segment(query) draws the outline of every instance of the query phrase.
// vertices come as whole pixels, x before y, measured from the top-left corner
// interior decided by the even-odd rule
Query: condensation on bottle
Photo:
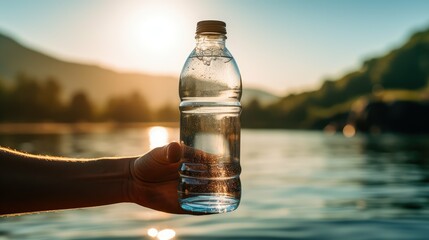
[[[226,38],[226,24],[221,21],[210,20],[198,22],[196,32],[196,46],[187,59],[181,72],[179,85],[180,105],[180,139],[184,147],[181,166],[179,170],[180,176],[180,182],[178,187],[179,203],[184,210],[201,213],[219,213],[233,211],[238,207],[241,197],[240,168],[240,120],[241,106],[240,102],[242,90],[241,77],[235,60],[225,45]]]

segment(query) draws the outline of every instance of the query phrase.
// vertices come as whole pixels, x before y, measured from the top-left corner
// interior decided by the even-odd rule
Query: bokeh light
[[[160,231],[159,231],[155,228],[149,228],[147,232],[148,236],[153,237],[151,238],[156,238],[160,240],[168,240],[172,239],[176,236],[176,232],[172,229],[164,229]]]
[[[148,228],[147,234],[151,237],[156,237],[158,234],[158,230],[154,228],[150,228],[149,230]]]
[[[162,146],[168,143],[168,137],[169,137],[167,129],[165,127],[155,126],[156,127],[151,127],[149,130],[149,135],[150,147],[151,149]]]

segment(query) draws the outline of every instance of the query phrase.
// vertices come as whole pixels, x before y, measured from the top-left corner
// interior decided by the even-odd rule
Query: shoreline
[[[105,122],[89,123],[91,122],[71,123],[65,123],[46,122],[42,123],[0,123],[0,134],[42,134],[75,133],[100,132],[113,131],[113,130],[122,129],[143,128],[159,126],[171,128],[175,128],[179,127],[179,122],[143,122],[127,123]]]

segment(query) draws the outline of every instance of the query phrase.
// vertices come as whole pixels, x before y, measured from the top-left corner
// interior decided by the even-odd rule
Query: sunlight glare
[[[128,62],[132,69],[136,69],[151,73],[174,74],[178,74],[183,64],[183,60],[187,56],[194,46],[193,35],[195,31],[195,22],[190,20],[188,15],[192,8],[183,4],[178,1],[162,1],[147,0],[139,1],[129,5],[122,15],[123,26],[120,36],[124,61]]]
[[[166,56],[180,46],[177,38],[180,33],[185,27],[183,17],[179,9],[171,5],[160,3],[153,3],[147,3],[139,7],[131,16],[127,16],[129,22],[128,27],[129,43],[134,47],[139,47],[136,49],[132,49],[134,53],[136,50],[145,56],[156,57]],[[163,59],[154,59],[157,61]]]
[[[158,230],[155,228],[150,228],[149,230],[148,228],[147,234],[151,237],[156,237],[158,234]]]
[[[168,240],[172,239],[176,236],[176,232],[172,229],[164,229],[159,231],[155,228],[149,228],[147,232],[148,236],[155,238],[155,237],[160,240]]]
[[[343,128],[343,132],[344,136],[349,138],[354,136],[356,134],[356,130],[353,125],[349,124],[348,124]]]
[[[157,236],[159,240],[169,240],[175,237],[176,233],[173,229],[164,229],[160,231],[159,232]]]
[[[168,142],[168,132],[166,128],[164,127],[157,126],[155,127],[151,127],[149,130],[149,139],[150,149],[163,146],[167,144]]]
[[[174,41],[174,31],[178,28],[172,19],[164,16],[156,15],[141,22],[141,24],[138,29],[139,33],[139,39],[144,46],[146,46],[147,50],[152,51],[159,54],[159,51],[165,51],[169,50],[171,46]]]

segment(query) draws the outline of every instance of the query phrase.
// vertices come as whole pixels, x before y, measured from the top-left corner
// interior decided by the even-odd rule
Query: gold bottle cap
[[[199,34],[204,32],[209,33],[226,34],[226,23],[222,21],[214,20],[205,20],[197,23],[196,34]]]

